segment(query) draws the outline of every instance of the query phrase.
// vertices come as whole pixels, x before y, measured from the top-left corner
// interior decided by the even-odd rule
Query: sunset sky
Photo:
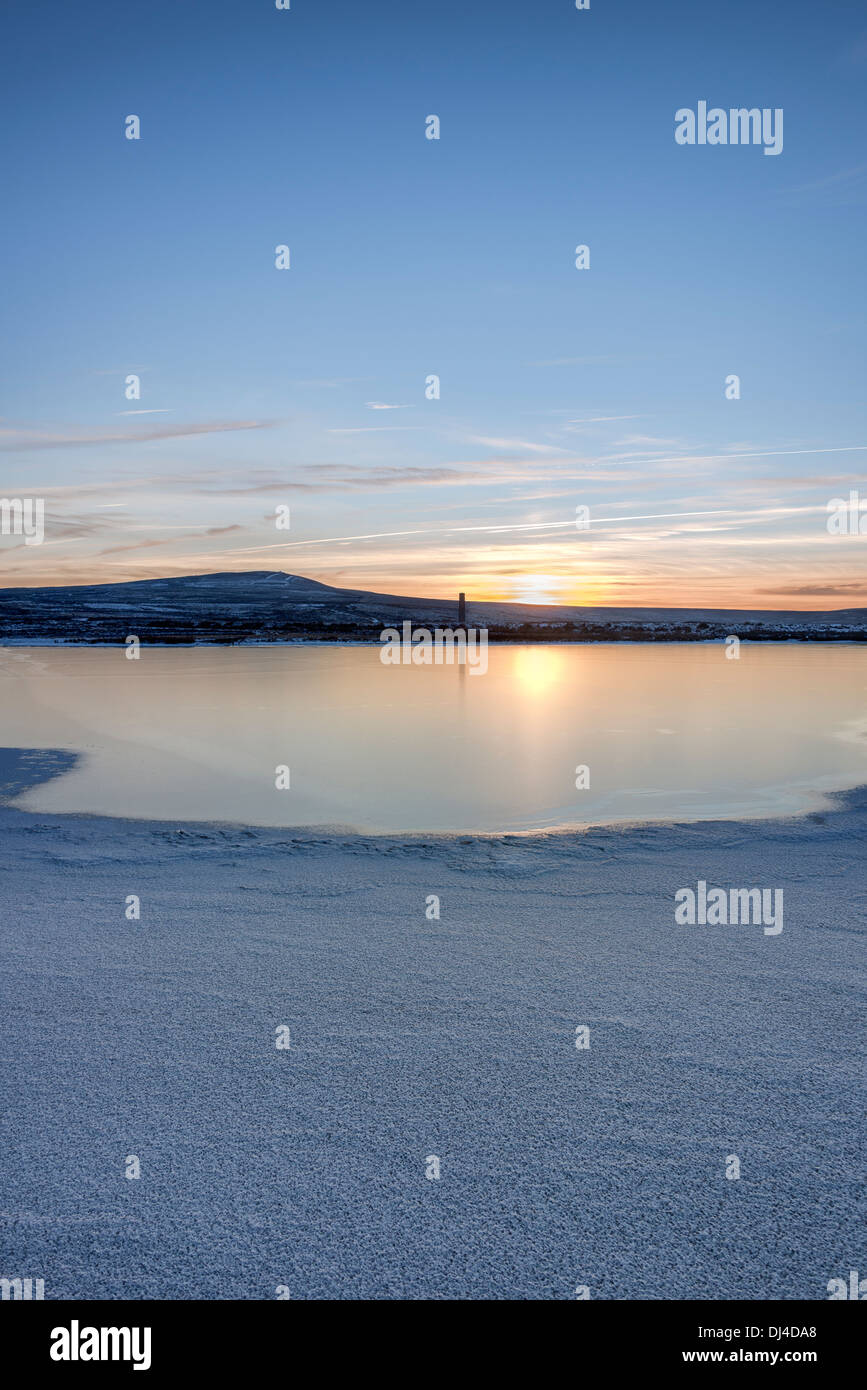
[[[867,537],[828,534],[827,503],[856,489],[866,503],[865,274],[867,14],[859,3],[791,4],[785,14],[738,0],[715,11],[683,3],[499,3],[293,0],[288,12],[264,0],[72,6],[54,1],[13,13],[2,65],[4,164],[0,496],[46,498],[47,536],[41,547],[0,536],[0,586],[93,583],[222,570],[283,569],[336,585],[409,594],[603,604],[823,609],[867,605]],[[674,139],[676,109],[712,105],[784,108],[784,152],[769,158],[760,147],[678,147]],[[590,245],[590,270],[575,270],[575,245]],[[141,117],[141,140],[123,137],[128,114]],[[275,269],[277,245],[290,245],[291,269]],[[277,506],[291,507],[291,531],[275,528]],[[125,399],[127,375],[141,377],[141,399]],[[427,115],[440,116],[441,139],[425,139]],[[728,375],[740,376],[741,399],[725,399]],[[590,529],[575,529],[577,505],[590,507]],[[440,400],[424,396],[429,375],[441,378]]]

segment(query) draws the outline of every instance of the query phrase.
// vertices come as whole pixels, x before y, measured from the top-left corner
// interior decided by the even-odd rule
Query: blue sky
[[[867,604],[866,536],[829,536],[826,502],[855,488],[867,499],[867,424],[864,403],[867,12],[859,4],[622,4],[414,3],[237,3],[49,4],[8,8],[3,49],[4,189],[0,454],[2,495],[46,497],[48,523],[42,547],[0,537],[0,584],[73,583],[234,569],[280,568],[357,588],[577,602],[823,608]],[[698,104],[784,109],[784,149],[775,157],[754,146],[684,147],[674,143],[675,110]],[[578,534],[570,522],[577,504],[590,506],[591,530]],[[275,530],[277,505],[291,506],[291,532]],[[275,246],[290,245],[291,270],[275,270]],[[128,374],[141,376],[141,400],[124,399]],[[575,270],[576,244],[590,245],[590,270]],[[141,117],[141,140],[124,139],[127,115]],[[424,139],[427,115],[440,116],[441,139]],[[727,375],[740,376],[740,400],[725,399]],[[440,400],[424,398],[428,375],[440,376]]]

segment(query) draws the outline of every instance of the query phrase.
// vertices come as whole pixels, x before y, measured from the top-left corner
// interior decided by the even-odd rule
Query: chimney
[[[458,618],[458,627],[466,627],[466,612],[465,593],[459,593]]]

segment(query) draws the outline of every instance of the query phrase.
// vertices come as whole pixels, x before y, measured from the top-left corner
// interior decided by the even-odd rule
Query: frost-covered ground
[[[537,837],[387,839],[32,814],[0,808],[1,1038],[6,1072],[0,1122],[0,1275],[45,1278],[47,1298],[274,1298],[278,1285],[300,1298],[571,1298],[580,1283],[596,1298],[827,1298],[827,1280],[864,1266],[858,1193],[862,1012],[857,977],[867,895],[867,792],[840,797],[838,811],[784,821],[656,826]],[[674,893],[701,878],[713,885],[783,887],[784,931],[771,937],[758,926],[675,926]],[[40,768],[7,754],[0,782],[15,791]],[[589,1025],[590,1050],[575,1050],[575,1028]],[[125,901],[140,897],[141,920],[126,920]],[[274,1046],[277,1027],[290,1028],[291,1050]],[[430,894],[440,896],[440,920],[425,917]],[[725,1178],[728,1156],[740,1158],[741,1178]],[[140,1159],[140,1179],[124,1176],[130,1155]],[[441,1178],[425,1177],[435,1154]]]

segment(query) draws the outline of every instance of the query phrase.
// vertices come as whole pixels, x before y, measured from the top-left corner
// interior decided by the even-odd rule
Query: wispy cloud
[[[624,448],[632,446],[639,446],[646,449],[653,448],[663,449],[673,447],[683,447],[681,441],[673,438],[661,438],[649,435],[629,434],[614,442],[614,448]]]
[[[323,389],[334,389],[346,384],[355,384],[372,380],[368,377],[335,377],[337,378],[292,379],[289,384],[300,387]]]
[[[637,419],[643,417],[636,415],[620,415],[616,416],[591,417],[576,419],[567,420],[564,427],[577,426]]]
[[[508,452],[527,452],[543,454],[558,454],[568,453],[568,451],[559,446],[545,445],[518,439],[503,438],[483,436],[469,436],[469,442]]]
[[[577,531],[575,516],[566,520],[450,526],[443,528],[422,528],[326,537],[288,542],[281,542],[246,548],[250,550],[303,548],[317,545],[386,539],[410,536],[445,536],[472,533],[494,534],[528,532],[542,532],[560,530]],[[666,519],[682,519],[734,513],[734,508],[716,508],[706,510],[643,514],[627,516],[590,517],[589,524],[594,527]],[[752,515],[787,514],[797,511],[814,511],[818,508],[766,508],[757,513],[742,513],[742,518]],[[232,553],[244,553],[242,549]]]
[[[867,582],[834,582],[797,585],[786,585],[758,590],[761,594],[794,597],[867,597]]]
[[[98,556],[103,557],[109,555],[154,548],[173,544],[191,539],[197,539],[203,534],[207,536],[223,535],[232,532],[243,531],[243,527],[237,524],[232,524],[222,527],[212,527],[201,530],[187,531],[184,535],[160,538],[150,538],[130,543],[109,547],[98,552]]]
[[[332,428],[327,431],[329,434],[348,435],[371,433],[394,432],[402,432],[420,430],[425,427],[419,426],[390,426],[374,427],[354,427]]]
[[[791,204],[838,206],[862,202],[867,194],[867,161],[841,169],[829,175],[801,184],[779,189],[777,196],[782,200]]]
[[[850,183],[854,180],[859,182],[867,178],[867,160],[857,165],[839,170],[832,174],[800,185],[795,185],[781,191],[792,193],[803,193],[820,191],[837,185]]]
[[[59,433],[27,429],[0,429],[0,451],[8,452],[89,447],[114,444],[132,444],[164,439],[237,431],[265,429],[273,426],[275,422],[263,421],[216,421],[141,430],[72,431]]]

